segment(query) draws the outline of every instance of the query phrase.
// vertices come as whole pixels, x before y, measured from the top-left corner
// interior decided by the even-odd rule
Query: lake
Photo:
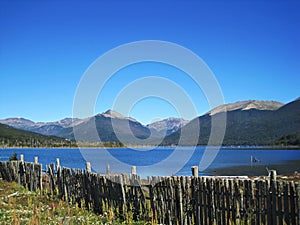
[[[220,168],[224,168],[236,166],[250,166],[251,164],[251,156],[257,158],[260,162],[252,162],[252,164],[257,165],[287,164],[292,160],[300,160],[300,150],[276,150],[240,149],[236,148],[228,149],[221,149],[218,152],[214,146],[207,150],[203,146],[199,146],[194,149],[193,147],[158,147],[153,149],[141,148],[132,149],[126,148],[110,148],[106,149],[98,148],[87,148],[83,149],[73,148],[40,148],[0,149],[0,161],[7,161],[12,154],[16,152],[19,158],[20,154],[23,154],[26,162],[33,162],[35,156],[39,156],[39,161],[43,166],[43,168],[51,163],[55,163],[56,158],[60,158],[61,165],[66,167],[84,169],[86,160],[90,162],[94,171],[100,173],[105,173],[107,164],[109,164],[111,172],[117,172],[130,173],[132,164],[137,167],[137,173],[143,177],[151,175],[154,176],[159,175],[163,176],[174,175],[191,175],[191,167],[195,165],[200,166],[200,175],[210,175],[209,170]]]

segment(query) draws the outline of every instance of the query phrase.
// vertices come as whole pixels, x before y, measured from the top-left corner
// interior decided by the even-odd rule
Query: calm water
[[[137,173],[144,177],[150,175],[191,175],[191,166],[198,165],[201,161],[200,168],[205,168],[207,163],[210,166],[200,173],[203,175],[209,175],[208,170],[209,169],[245,165],[250,165],[250,158],[253,156],[260,160],[259,165],[265,165],[286,163],[290,160],[300,160],[300,150],[255,150],[221,149],[220,151],[212,150],[205,152],[205,147],[197,147],[195,150],[190,147],[182,147],[178,149],[161,147],[150,150],[141,148],[137,149],[118,148],[108,149],[82,149],[80,150],[76,148],[72,149],[0,149],[0,161],[7,161],[9,157],[15,152],[19,155],[24,153],[25,161],[32,162],[35,156],[39,156],[39,162],[42,163],[44,168],[46,164],[55,163],[56,158],[60,158],[61,165],[66,167],[84,169],[86,161],[90,161],[94,171],[101,173],[105,172],[107,163],[110,165],[111,172],[120,172],[129,173],[132,165],[137,165]],[[211,164],[209,162],[214,158]]]

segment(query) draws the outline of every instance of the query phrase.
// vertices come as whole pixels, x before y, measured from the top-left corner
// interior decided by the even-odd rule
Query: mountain
[[[186,134],[179,144],[186,145],[193,143],[196,135],[196,142],[200,145],[206,145],[209,139],[211,130],[211,123],[220,119],[226,114],[226,130],[223,145],[271,145],[287,139],[286,135],[293,134],[300,131],[300,97],[294,101],[284,105],[284,104],[273,101],[257,101],[253,100],[236,102],[231,104],[226,104],[215,108],[203,115],[196,118],[191,121],[175,118],[171,118],[149,124],[145,126],[133,118],[124,116],[117,112],[110,110],[85,119],[76,119],[66,118],[60,121],[44,123],[35,123],[29,120],[21,118],[12,118],[0,121],[2,123],[18,128],[43,134],[57,136],[69,139],[74,139],[85,142],[122,142],[125,144],[153,144],[158,140],[167,134],[168,136],[164,138],[162,145],[177,145],[182,133]],[[221,129],[216,129],[217,134]],[[220,125],[216,123],[217,128]],[[197,125],[200,124],[200,129]],[[291,137],[292,141],[295,139]]]
[[[152,130],[154,130],[158,132],[162,135],[169,135],[172,133],[173,133],[188,123],[190,121],[180,118],[168,118],[163,120],[157,121],[147,125],[148,128]]]
[[[154,139],[159,136],[157,132],[151,130],[134,119],[129,117],[125,117],[117,112],[109,110],[101,114],[98,114],[85,120],[85,121],[73,127],[66,128],[57,134],[62,137],[74,139],[81,141],[90,142],[120,142],[127,144],[146,144],[142,141],[148,138],[152,134]]]
[[[9,119],[0,120],[0,123],[8,125],[15,128],[24,130],[31,129],[29,128],[33,126],[36,124],[32,121],[27,119],[21,118],[7,118]]]
[[[0,120],[0,123],[6,124],[13,127],[46,135],[49,135],[61,137],[69,139],[75,139],[74,129],[76,131],[76,140],[87,142],[99,142],[100,140],[103,142],[119,142],[119,137],[121,137],[124,142],[128,143],[137,144],[139,138],[142,139],[143,144],[145,144],[144,138],[145,139],[152,135],[147,143],[149,144],[154,139],[160,138],[165,135],[164,131],[168,134],[179,129],[183,125],[188,121],[181,119],[172,118],[161,121],[145,126],[140,123],[135,119],[130,117],[126,117],[116,111],[108,110],[107,111],[89,118],[83,119],[77,119],[67,118],[54,122],[40,122],[36,123],[27,119],[19,118],[11,118],[3,120]],[[96,133],[92,131],[95,126],[97,131]],[[136,136],[132,138],[131,132]],[[112,126],[113,122],[114,128]]]
[[[28,131],[17,129],[4,124],[0,124],[0,142],[1,146],[6,147],[61,147],[68,146],[66,147],[74,146],[75,143],[71,141],[61,138],[51,136],[51,137],[43,135]]]
[[[284,104],[279,102],[273,101],[261,101],[253,100],[249,100],[247,101],[241,101],[234,103],[229,104],[225,104],[215,108],[207,113],[208,114],[211,116],[221,112],[239,110],[248,110],[252,109],[261,110],[276,110],[283,106]]]
[[[70,127],[82,122],[82,120],[77,118],[65,118],[63,119],[58,121],[52,122],[40,122],[36,123],[37,126],[54,125],[64,127],[62,128]]]
[[[181,131],[183,131],[189,134],[193,134],[196,132],[200,132],[198,143],[200,145],[207,145],[210,134],[212,118],[215,121],[223,117],[226,109],[226,130],[223,145],[274,145],[277,139],[287,134],[298,132],[300,131],[300,100],[298,99],[285,105],[276,102],[262,101],[247,101],[224,105],[214,109],[202,116],[196,118],[190,122],[185,126],[164,139],[163,144],[166,145],[177,144],[179,140]],[[186,141],[182,143],[188,145],[190,142],[189,137],[186,137]],[[200,123],[200,131],[197,124]]]
[[[134,122],[139,122],[135,119],[130,117],[125,117],[121,114],[115,111],[111,110],[107,110],[107,111],[101,114],[99,114],[97,115],[103,116],[108,118],[117,119],[123,119],[128,120]]]
[[[38,122],[36,123],[30,120],[22,118],[7,118],[9,119],[0,120],[0,123],[5,124],[18,129],[29,131],[45,135],[52,136],[57,136],[65,128],[72,127],[79,124],[79,123],[83,122],[83,120],[75,118],[66,118],[58,121],[52,122]]]

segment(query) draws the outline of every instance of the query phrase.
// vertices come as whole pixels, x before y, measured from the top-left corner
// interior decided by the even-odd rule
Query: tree
[[[9,158],[9,161],[14,161],[18,160],[17,157],[17,153],[13,153]]]

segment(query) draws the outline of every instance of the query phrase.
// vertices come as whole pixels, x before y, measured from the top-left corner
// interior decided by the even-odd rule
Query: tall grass
[[[126,215],[126,219],[122,221],[114,215],[113,211],[108,209],[103,215],[98,215],[93,212],[83,208],[80,208],[77,203],[73,205],[58,199],[55,195],[45,194],[48,192],[32,192],[25,188],[20,186],[16,183],[12,182],[0,181],[0,224],[6,225],[34,225],[47,224],[51,225],[82,224],[124,224],[131,224],[135,225],[142,224],[149,224],[151,223],[139,222],[134,222],[130,214]],[[85,205],[83,201],[81,206]]]

